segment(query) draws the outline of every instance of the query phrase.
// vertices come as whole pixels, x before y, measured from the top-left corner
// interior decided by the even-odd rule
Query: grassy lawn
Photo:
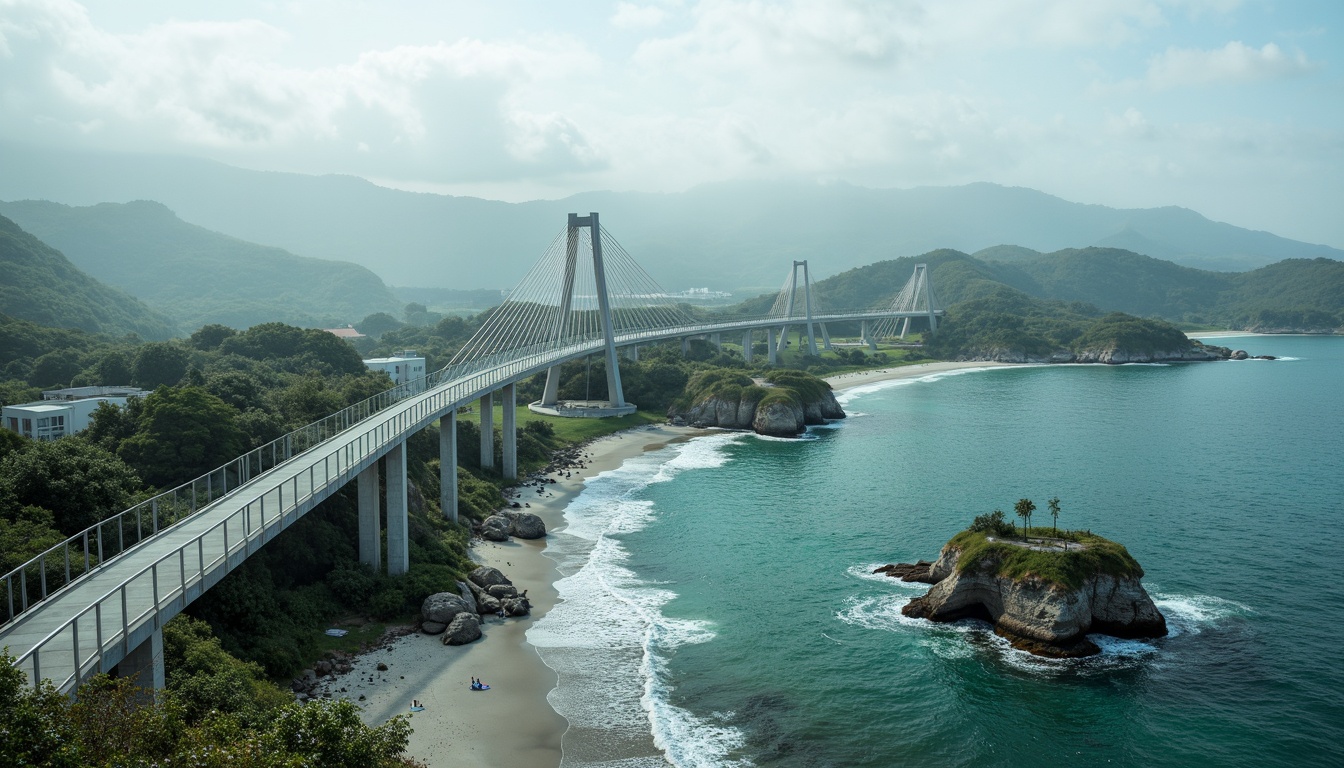
[[[332,623],[332,628],[348,630],[348,634],[343,637],[333,637],[322,634],[317,639],[318,652],[315,658],[322,658],[326,653],[334,651],[357,653],[364,647],[377,641],[387,628],[388,623],[371,621],[367,622],[360,618],[354,617]],[[408,616],[391,623],[395,624],[411,624],[415,617]]]

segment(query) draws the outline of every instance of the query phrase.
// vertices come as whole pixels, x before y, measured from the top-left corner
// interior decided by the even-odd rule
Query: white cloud
[[[648,5],[639,5],[628,2],[619,2],[610,20],[613,26],[623,29],[645,29],[658,26],[667,19],[668,15],[667,11],[656,6]]]
[[[1246,45],[1239,41],[1231,41],[1221,48],[1210,50],[1170,48],[1150,60],[1146,80],[1151,87],[1159,89],[1216,84],[1238,84],[1295,77],[1313,72],[1318,65],[1310,61],[1302,51],[1286,52],[1273,43],[1269,43],[1258,49]]]

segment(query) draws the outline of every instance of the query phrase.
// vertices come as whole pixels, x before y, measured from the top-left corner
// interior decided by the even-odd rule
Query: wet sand
[[[824,378],[836,392],[882,381],[919,378],[934,374],[958,370],[974,369],[1012,365],[1008,363],[978,361],[974,362],[934,362],[841,374]]]

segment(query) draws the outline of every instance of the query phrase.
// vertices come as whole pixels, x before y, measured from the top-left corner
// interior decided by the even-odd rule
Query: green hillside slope
[[[242,328],[274,320],[304,327],[352,323],[374,312],[400,313],[400,304],[374,272],[358,265],[297,256],[280,249],[257,245],[183,222],[166,207],[149,201],[76,207],[42,201],[0,202],[0,211],[66,253],[72,263],[99,279],[121,288],[167,313],[186,331],[212,322]]]
[[[104,284],[84,273],[59,252],[23,229],[11,219],[0,216],[0,288],[0,313],[46,326],[114,335],[136,334],[146,339],[156,340],[169,338],[178,332],[174,322],[125,292]]]

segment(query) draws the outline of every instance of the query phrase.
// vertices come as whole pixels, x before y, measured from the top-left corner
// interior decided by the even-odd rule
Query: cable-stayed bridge
[[[503,400],[502,475],[517,478],[516,384],[547,371],[544,395],[535,408],[557,407],[559,365],[589,356],[604,355],[609,414],[635,410],[623,397],[617,349],[673,340],[740,334],[744,356],[751,362],[754,335],[764,332],[771,364],[785,347],[789,326],[805,327],[809,350],[816,353],[815,328],[830,346],[826,323],[859,322],[865,342],[921,319],[934,331],[943,311],[936,306],[924,266],[919,264],[907,285],[883,306],[844,311],[819,308],[813,300],[806,262],[797,262],[771,310],[766,314],[695,319],[673,301],[600,225],[598,214],[573,215],[542,258],[444,369],[338,412],[254,450],[205,475],[115,515],[57,545],[4,576],[0,594],[0,641],[32,681],[50,678],[59,690],[72,693],[82,679],[101,671],[137,676],[145,687],[163,687],[162,626],[271,539],[349,482],[357,483],[360,561],[397,575],[409,569],[406,439],[439,421],[441,508],[452,521],[457,521],[457,409],[479,402],[482,465],[494,468],[493,403]],[[381,511],[386,511],[386,553],[380,528]],[[385,488],[379,488],[379,461],[384,466]]]

